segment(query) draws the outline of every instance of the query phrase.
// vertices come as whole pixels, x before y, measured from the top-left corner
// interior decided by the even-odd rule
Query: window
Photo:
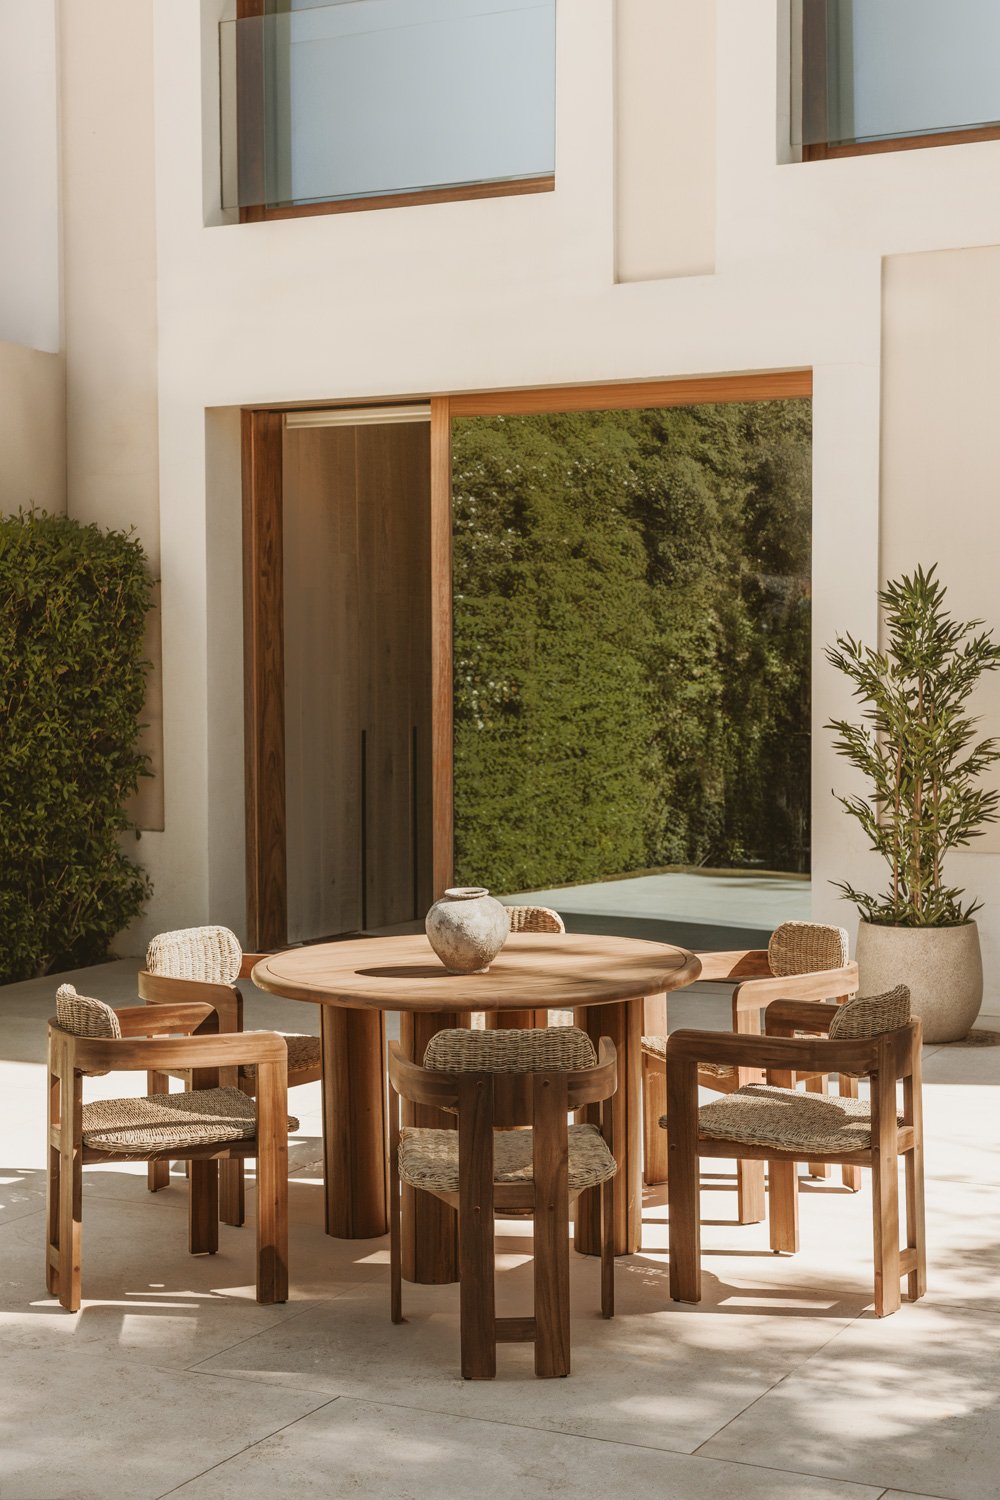
[[[798,0],[797,22],[801,25],[802,71],[801,143],[804,160],[1000,138],[1000,4],[995,0]]]
[[[235,164],[224,145],[224,202],[247,219],[394,205],[402,202],[544,190],[554,185],[555,0],[347,0],[315,6],[300,0],[240,0],[241,19],[221,25],[223,136],[235,137]]]

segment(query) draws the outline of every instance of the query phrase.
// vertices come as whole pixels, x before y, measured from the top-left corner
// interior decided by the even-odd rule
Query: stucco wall
[[[0,342],[0,514],[34,506],[53,512],[64,512],[66,505],[65,391],[64,364],[60,355]]]
[[[138,402],[128,444],[141,429],[149,458],[151,379],[159,444],[158,526],[163,593],[166,824],[142,842],[158,891],[136,941],[155,928],[239,913],[242,898],[237,839],[240,793],[238,484],[235,412],[239,405],[806,367],[814,368],[814,903],[817,914],[854,923],[827,881],[877,879],[879,871],[829,793],[849,783],[821,726],[853,703],[821,653],[838,629],[874,637],[881,523],[888,562],[894,534],[906,535],[909,481],[894,478],[915,397],[906,365],[929,323],[923,360],[972,338],[985,348],[983,324],[956,329],[949,308],[960,276],[930,265],[918,295],[906,296],[891,267],[885,304],[887,365],[883,380],[883,258],[1000,244],[1000,142],[798,165],[778,124],[788,112],[787,48],[778,45],[787,7],[776,0],[719,0],[713,7],[626,0],[614,0],[573,0],[559,8],[556,193],[240,226],[227,222],[219,202],[215,26],[228,0],[97,0],[62,33],[71,103],[115,158],[103,177],[96,142],[75,147],[84,186],[102,182],[104,222],[73,191],[83,271],[67,289],[71,323],[71,495],[98,494],[86,457],[115,401]],[[974,572],[927,503],[927,539],[976,598]],[[993,440],[948,409],[985,477]],[[924,449],[949,446],[924,400],[917,420]],[[107,512],[135,513],[127,484],[113,482]],[[73,390],[73,337],[95,386]],[[657,91],[657,80],[678,73],[695,86]],[[988,885],[1000,854],[974,855]],[[128,141],[109,140],[108,92],[115,91],[114,132]],[[122,60],[87,71],[94,52]],[[151,489],[143,489],[138,511],[152,519]],[[99,463],[127,472],[110,448]],[[886,464],[880,523],[880,461]]]

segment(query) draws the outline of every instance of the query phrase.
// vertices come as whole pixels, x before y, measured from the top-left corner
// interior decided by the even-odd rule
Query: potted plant
[[[879,595],[886,646],[879,652],[847,635],[826,651],[828,660],[853,681],[855,696],[865,704],[861,725],[836,720],[826,726],[836,734],[835,749],[870,781],[868,796],[838,796],[846,811],[860,822],[873,849],[886,860],[892,877],[888,890],[874,897],[837,882],[840,890],[861,912],[857,952],[862,993],[879,993],[901,982],[910,986],[913,1013],[922,1017],[925,1042],[961,1040],[972,1026],[982,1003],[982,965],[977,924],[972,919],[981,902],[963,903],[963,890],[946,884],[944,865],[949,851],[968,843],[1000,816],[1000,791],[981,787],[982,773],[1000,759],[1000,746],[995,738],[976,739],[976,719],[968,714],[968,701],[981,675],[1000,668],[1000,647],[978,619],[960,624],[944,609],[945,588],[935,579],[935,568],[919,569],[891,583]]]

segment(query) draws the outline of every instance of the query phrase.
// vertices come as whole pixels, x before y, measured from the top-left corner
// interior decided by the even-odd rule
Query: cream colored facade
[[[145,921],[125,941],[135,948],[155,929],[210,919],[243,928],[239,406],[246,405],[811,367],[814,372],[814,907],[819,916],[854,922],[827,882],[878,880],[879,872],[829,793],[848,784],[822,725],[852,705],[822,654],[837,630],[875,637],[879,578],[939,558],[956,610],[999,619],[992,569],[998,531],[995,485],[1000,366],[993,351],[1000,299],[1000,141],[802,164],[788,146],[789,17],[783,0],[560,0],[558,28],[556,192],[239,226],[220,206],[217,22],[233,13],[229,0],[3,0],[0,25],[45,11],[57,21],[62,295],[59,325],[68,389],[68,510],[79,517],[137,526],[162,575],[163,830],[145,833],[139,848],[157,887]],[[952,868],[987,903],[982,919],[988,988],[1000,983],[1000,833],[993,831]],[[990,684],[980,703],[988,722],[1000,721],[1000,683]],[[0,337],[10,313],[0,286]]]

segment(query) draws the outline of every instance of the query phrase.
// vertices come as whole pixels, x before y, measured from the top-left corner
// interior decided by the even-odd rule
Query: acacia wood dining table
[[[251,980],[265,992],[320,1005],[323,1073],[323,1125],[327,1233],[344,1239],[382,1236],[388,1228],[386,1012],[400,1012],[400,1040],[409,1057],[419,1061],[430,1038],[439,1030],[470,1025],[473,1012],[497,1013],[495,1024],[523,1024],[524,1012],[572,1008],[576,1022],[595,1042],[607,1035],[618,1049],[618,1089],[613,1101],[615,1150],[619,1168],[614,1187],[614,1253],[627,1254],[639,1249],[641,1226],[641,1047],[644,1001],[690,984],[700,976],[700,960],[687,950],[660,943],[608,935],[513,933],[485,974],[448,974],[423,935],[366,938],[305,946],[267,956],[254,966]],[[412,1282],[441,1283],[458,1279],[457,1214],[438,1198],[403,1188],[403,1275]],[[575,1222],[575,1249],[586,1254],[600,1254],[600,1195],[591,1189],[580,1197]],[[454,1127],[454,1118],[428,1107],[405,1105],[403,1124]]]

